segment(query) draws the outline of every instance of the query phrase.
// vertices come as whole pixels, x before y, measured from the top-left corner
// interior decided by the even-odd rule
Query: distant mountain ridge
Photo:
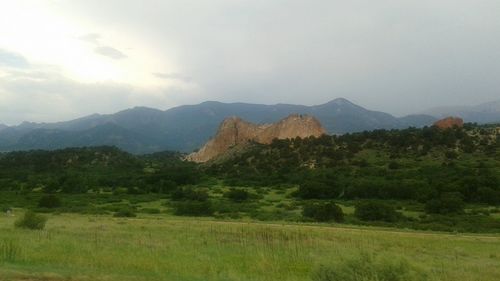
[[[399,118],[386,113],[366,109],[342,98],[338,98],[327,103],[314,106],[283,104],[270,105],[239,103],[225,103],[210,101],[195,105],[186,105],[173,108],[164,111],[145,107],[137,107],[111,114],[100,115],[96,114],[69,121],[53,123],[35,123],[25,122],[20,125],[6,128],[0,131],[0,151],[40,149],[56,149],[75,146],[113,145],[130,152],[140,154],[168,150],[190,152],[200,147],[214,135],[220,123],[229,116],[238,116],[243,119],[256,124],[273,123],[291,114],[304,114],[313,116],[318,119],[329,134],[339,134],[378,129],[398,129],[412,126],[419,127],[432,124],[437,118],[427,115],[411,115]]]
[[[433,116],[437,118],[443,118],[449,116],[454,116],[462,118],[465,122],[486,123],[493,123],[500,122],[500,100],[489,102],[473,106],[460,106],[438,107],[427,110],[422,113],[424,114]]]

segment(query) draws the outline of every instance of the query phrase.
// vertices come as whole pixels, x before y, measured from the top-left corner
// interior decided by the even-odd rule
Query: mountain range
[[[113,114],[96,114],[69,121],[53,123],[37,123],[25,122],[19,125],[5,128],[0,125],[0,151],[43,149],[57,149],[67,147],[72,147],[106,145],[113,145],[130,152],[140,154],[168,150],[189,152],[201,147],[205,143],[215,134],[221,122],[229,116],[237,116],[243,119],[256,124],[273,123],[291,114],[307,114],[317,118],[329,134],[339,134],[378,129],[394,129],[430,125],[438,118],[429,114],[410,115],[398,118],[387,113],[369,110],[355,104],[343,98],[339,98],[323,104],[311,106],[284,104],[269,105],[242,103],[225,103],[210,101],[195,105],[186,105],[173,108],[164,111],[145,107],[136,107]],[[500,121],[500,117],[495,120],[494,113],[487,113],[494,116],[483,119]],[[464,118],[466,122],[471,120]]]
[[[491,123],[500,122],[500,100],[496,101],[490,102],[477,105],[473,106],[465,106],[439,107],[428,110],[423,112],[422,114],[429,115],[439,118],[450,116],[455,116],[459,117],[463,119],[467,122],[484,123]]]

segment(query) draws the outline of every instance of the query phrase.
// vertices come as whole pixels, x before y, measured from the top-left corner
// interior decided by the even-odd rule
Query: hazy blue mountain
[[[496,101],[490,102],[474,106],[465,106],[445,107],[441,107],[433,108],[424,112],[424,114],[433,116],[437,118],[441,118],[449,116],[454,116],[461,117],[465,122],[488,123],[495,123],[500,122],[500,100]]]
[[[4,129],[8,128],[8,126],[4,124],[1,124],[0,122],[0,131],[2,131]]]
[[[368,110],[352,103],[345,99],[340,98],[321,105],[309,106],[284,104],[268,105],[240,103],[225,103],[210,101],[195,105],[188,105],[177,107],[164,111],[143,107],[136,107],[113,114],[103,115],[96,114],[70,121],[53,123],[35,123],[25,122],[18,126],[6,128],[0,132],[0,151],[36,149],[52,149],[76,146],[114,145],[130,152],[137,153],[145,153],[166,150],[175,150],[187,152],[200,147],[213,135],[224,118],[231,116],[237,116],[254,123],[269,123],[278,121],[293,113],[306,114],[312,115],[319,119],[330,134],[339,134],[384,128],[388,129],[403,128],[411,126],[418,127],[431,124],[437,119],[427,115],[414,115],[398,118],[386,113]]]
[[[402,127],[420,127],[423,125],[430,125],[437,121],[437,118],[429,115],[421,114],[412,114],[414,115],[409,115],[399,118]]]

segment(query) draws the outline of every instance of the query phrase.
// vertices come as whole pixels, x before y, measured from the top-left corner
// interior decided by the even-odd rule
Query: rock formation
[[[326,130],[322,127],[319,121],[311,116],[294,114],[274,124],[268,124],[258,125],[247,122],[237,117],[226,118],[221,124],[215,137],[205,144],[199,151],[192,153],[186,157],[186,160],[196,162],[205,162],[215,158],[225,153],[233,147],[245,145],[252,141],[258,143],[267,144],[271,143],[273,139],[285,139],[299,137],[303,138],[311,136],[319,136],[326,134]]]
[[[449,117],[442,119],[435,122],[434,125],[435,126],[441,129],[446,129],[451,128],[455,126],[459,127],[463,127],[464,122],[463,119],[456,117]]]

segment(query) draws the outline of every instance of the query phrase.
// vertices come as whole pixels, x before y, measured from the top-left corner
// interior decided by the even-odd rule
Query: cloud
[[[172,86],[167,86],[160,88],[144,88],[125,83],[109,81],[99,82],[80,82],[66,77],[60,68],[49,65],[32,65],[28,69],[6,69],[0,81],[0,123],[15,125],[23,121],[46,122],[53,122],[72,119],[95,113],[112,113],[135,106],[146,106],[165,109],[174,105],[173,100],[177,98],[185,98],[185,92],[180,88]]]
[[[214,100],[233,102],[319,104],[338,97],[344,97],[368,108],[400,115],[422,111],[430,107],[459,104],[474,104],[498,99],[500,85],[500,37],[491,35],[500,33],[500,1],[486,0],[481,2],[466,0],[449,0],[395,1],[391,0],[369,1],[316,0],[237,1],[221,0],[197,1],[195,6],[184,0],[151,0],[155,5],[145,5],[133,0],[76,0],[72,1],[59,1],[54,13],[62,15],[63,23],[54,26],[63,26],[74,34],[82,35],[73,47],[86,55],[99,62],[81,69],[92,74],[95,65],[110,65],[110,73],[119,72],[122,81],[152,88],[173,85],[178,87],[174,95],[172,90],[152,92],[122,89],[134,92],[126,104],[109,86],[102,88],[101,96],[88,95],[102,100],[106,94],[111,98],[94,112],[108,111],[120,105],[143,105],[160,101],[158,107]],[[72,92],[68,85],[75,87],[75,92],[91,92],[88,84],[64,82],[65,87],[51,89],[52,96],[57,92]],[[41,41],[28,20],[22,37],[15,29],[10,37]],[[22,96],[24,91],[33,93],[40,84],[27,84],[11,90],[9,96]],[[39,59],[44,58],[42,50],[64,49],[67,45],[62,40],[39,49],[33,46]],[[44,76],[45,71],[23,73],[30,80],[39,81],[56,79]],[[22,107],[14,101],[6,102],[5,93],[0,93],[0,107],[6,104],[21,113]],[[82,113],[88,112],[88,105],[75,103],[74,108]],[[61,57],[71,60],[72,52],[61,52]],[[8,83],[1,77],[0,88]],[[57,53],[49,58],[57,63]],[[5,105],[0,111],[0,117],[4,115]],[[81,30],[95,31],[84,35]],[[120,81],[109,74],[109,80]],[[42,102],[26,99],[28,103]],[[23,51],[30,60],[32,55]],[[24,40],[18,45],[24,47]]]
[[[106,46],[99,46],[94,49],[94,52],[101,55],[114,59],[123,59],[128,57],[125,54],[118,50],[112,47]]]
[[[84,35],[80,37],[79,38],[79,39],[90,43],[97,44],[98,44],[101,37],[101,35],[97,33],[91,33]]]
[[[25,68],[29,67],[29,63],[22,55],[15,53],[2,49],[0,49],[0,66],[4,66],[16,68]]]
[[[89,33],[79,37],[80,40],[90,43],[96,46],[94,49],[94,52],[100,55],[108,57],[114,59],[123,59],[128,57],[124,54],[124,53],[117,49],[113,47],[109,46],[101,45],[101,41],[102,37],[100,34],[96,33]]]
[[[192,81],[191,77],[186,76],[179,73],[164,73],[154,72],[156,73],[151,73],[155,76],[162,79],[169,80],[177,80],[188,83]]]

